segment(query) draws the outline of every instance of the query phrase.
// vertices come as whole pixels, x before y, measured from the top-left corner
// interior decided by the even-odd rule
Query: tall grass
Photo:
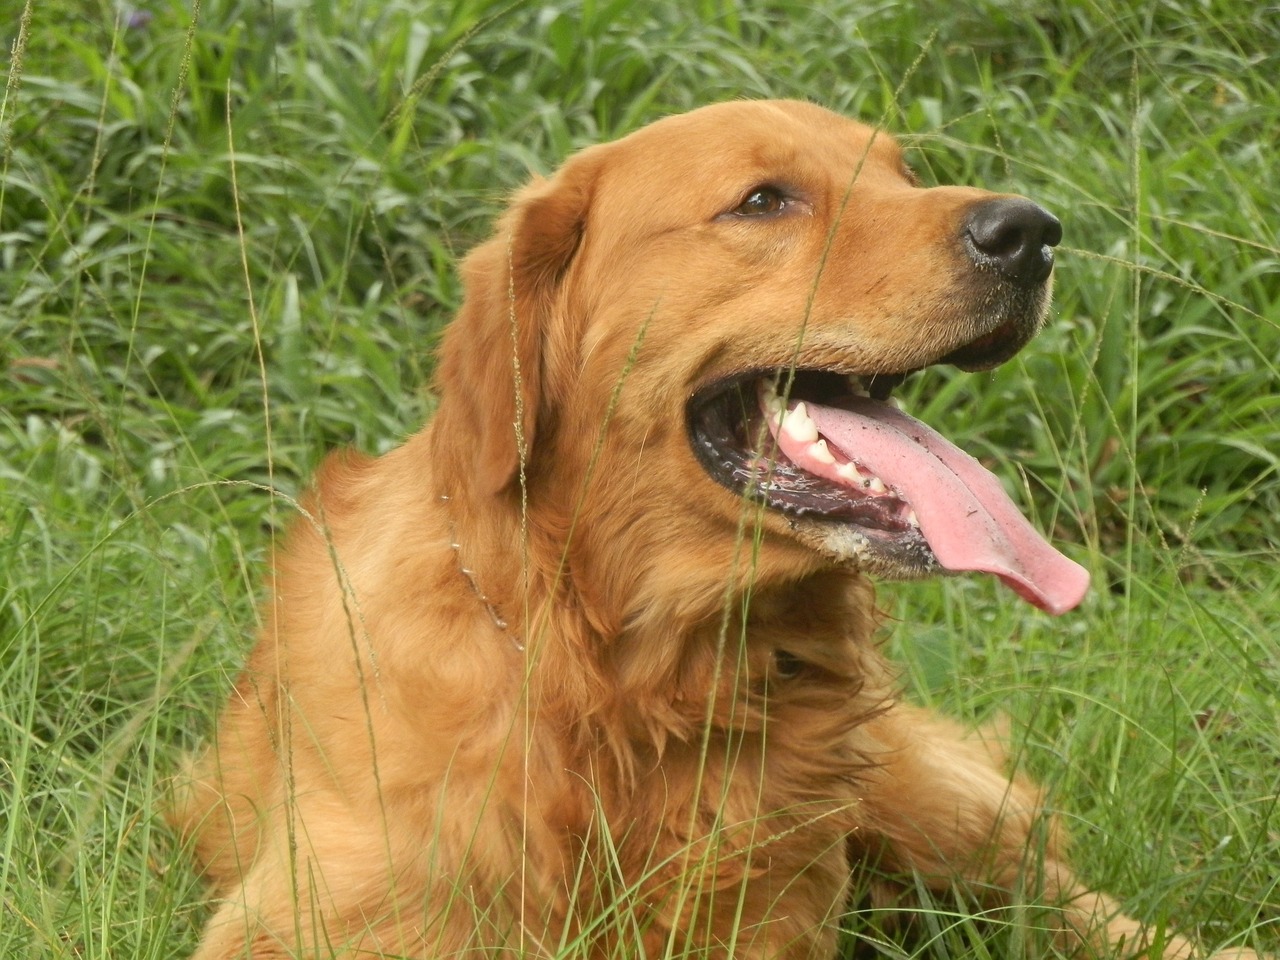
[[[528,172],[548,170],[576,146],[619,135],[657,116],[726,97],[797,96],[888,125],[903,136],[925,182],[965,182],[1033,196],[1064,219],[1054,325],[1024,355],[990,376],[931,372],[914,383],[908,404],[1022,488],[1039,524],[1095,571],[1097,588],[1083,611],[1055,623],[1011,605],[990,583],[970,578],[886,590],[895,620],[889,637],[917,696],[976,719],[1008,714],[1022,763],[1044,779],[1079,840],[1077,857],[1091,882],[1129,894],[1133,912],[1223,941],[1238,933],[1276,950],[1280,869],[1280,644],[1280,241],[1280,7],[1246,0],[1203,2],[737,3],[720,0],[514,4],[475,0],[322,0],[312,5],[157,1],[137,6],[48,0],[8,7],[0,25],[9,58],[0,122],[0,957],[171,957],[191,948],[204,915],[197,883],[156,815],[163,779],[205,732],[253,633],[265,549],[323,450],[345,443],[376,452],[390,448],[430,413],[431,345],[460,297],[453,264]],[[929,955],[981,955],[983,943],[938,929]]]

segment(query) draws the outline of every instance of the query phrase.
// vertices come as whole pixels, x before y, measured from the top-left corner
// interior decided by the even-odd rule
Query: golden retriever
[[[962,187],[921,187],[892,137],[804,102],[727,102],[663,120],[618,141],[586,149],[519,192],[491,238],[464,260],[465,303],[441,345],[435,418],[399,449],[377,460],[347,453],[330,458],[278,558],[262,636],[173,814],[219,900],[197,957],[636,957],[833,958],[852,889],[887,904],[897,876],[994,905],[1023,897],[1050,904],[1063,948],[1190,956],[1188,940],[1156,937],[1075,880],[1033,786],[1002,773],[999,751],[944,719],[901,702],[877,642],[871,575],[884,580],[962,570],[993,572],[1038,607],[1061,614],[1083,598],[1088,575],[1033,532],[989,473],[947,441],[884,401],[902,376],[938,362],[986,370],[1029,342],[1045,318],[1059,221],[1029,200]]]

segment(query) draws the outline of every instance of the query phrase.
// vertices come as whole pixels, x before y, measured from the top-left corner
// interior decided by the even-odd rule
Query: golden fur
[[[490,240],[465,259],[466,301],[442,344],[435,419],[396,451],[377,459],[342,453],[329,459],[278,557],[263,633],[174,814],[219,901],[197,958],[316,956],[656,956],[693,946],[696,957],[831,958],[854,877],[916,873],[941,892],[960,882],[994,904],[1018,891],[1061,906],[1062,942],[1137,951],[1149,941],[1142,927],[1075,881],[1033,786],[1002,773],[999,752],[932,713],[902,703],[876,642],[872,587],[853,563],[835,558],[804,527],[713,482],[690,451],[685,406],[698,387],[740,371],[793,365],[864,373],[913,371],[989,334],[954,249],[958,219],[991,194],[963,187],[918,188],[890,137],[801,102],[723,104],[662,121],[620,141],[588,149],[519,193]],[[784,176],[807,196],[802,214],[762,224],[727,215],[754,185]],[[1041,321],[1039,300],[1012,336],[1019,347]],[[1163,957],[1189,956],[1190,943],[1170,936]]]

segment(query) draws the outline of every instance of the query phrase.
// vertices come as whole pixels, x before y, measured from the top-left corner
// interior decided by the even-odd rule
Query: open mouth
[[[723,486],[794,518],[794,526],[827,551],[878,576],[905,578],[945,571],[982,571],[996,574],[1026,600],[1054,614],[1077,606],[1088,586],[1088,573],[1050,546],[1020,513],[993,474],[937,432],[900,411],[889,397],[902,375],[859,377],[821,370],[772,369],[739,375],[698,390],[688,403],[687,422],[692,447],[706,472]]]

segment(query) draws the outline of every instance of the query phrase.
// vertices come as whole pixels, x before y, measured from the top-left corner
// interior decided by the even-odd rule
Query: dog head
[[[962,187],[920,187],[891,137],[805,102],[728,102],[660,121],[614,143],[589,148],[519,194],[491,240],[465,262],[467,302],[445,341],[441,366],[442,414],[449,404],[470,424],[470,474],[479,493],[511,501],[523,475],[531,518],[573,534],[567,549],[576,580],[625,618],[652,596],[678,594],[695,606],[722,602],[726,571],[746,582],[795,577],[837,564],[893,579],[950,570],[993,571],[1033,603],[1058,613],[1080,602],[1088,576],[1034,533],[987,471],[939,435],[884,402],[901,377],[935,363],[985,370],[1014,356],[1041,328],[1049,299],[1058,220],[1029,200]]]

